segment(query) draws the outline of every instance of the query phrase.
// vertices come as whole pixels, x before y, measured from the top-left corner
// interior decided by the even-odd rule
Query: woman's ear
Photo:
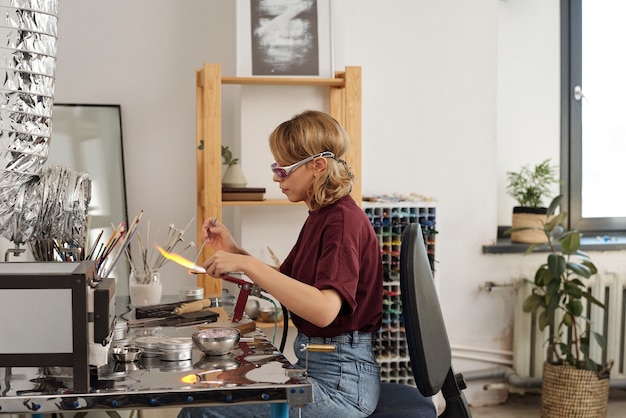
[[[326,171],[327,167],[327,162],[328,164],[327,158],[318,158],[313,161],[314,164],[313,167],[314,174],[320,174]]]

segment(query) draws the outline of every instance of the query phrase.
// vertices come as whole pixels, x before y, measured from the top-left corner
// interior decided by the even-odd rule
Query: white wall
[[[506,171],[517,170],[521,165],[534,164],[551,157],[553,165],[559,165],[560,153],[560,0],[530,0],[526,1],[499,1],[498,14],[497,131],[498,141],[497,164],[498,172],[498,225],[511,225],[511,207],[517,204],[506,192]],[[556,186],[554,195],[559,194]]]
[[[437,275],[443,308],[452,344],[480,348],[511,349],[514,290],[500,287],[489,293],[478,290],[485,281],[505,283],[531,273],[541,258],[537,255],[482,255],[482,246],[495,241],[497,224],[507,224],[512,203],[504,191],[505,171],[552,156],[558,159],[559,96],[559,0],[392,1],[339,0],[334,3],[340,25],[335,34],[337,66],[358,65],[363,66],[363,193],[370,194],[414,192],[437,198]],[[159,0],[60,0],[56,101],[83,103],[118,103],[122,105],[129,217],[143,209],[154,233],[172,223],[182,227],[195,215],[195,70],[205,62],[222,62],[224,74],[235,74],[235,7],[232,1],[187,0],[178,3]],[[267,168],[271,160],[264,141],[275,124],[301,109],[325,104],[314,94],[300,105],[271,104],[261,108],[264,95],[251,88],[242,93],[243,104],[238,108],[238,90],[227,94],[225,108],[241,110],[242,126],[225,127],[225,135],[232,136],[239,130],[255,137],[255,146],[239,150],[250,186],[262,182],[270,195],[276,192]],[[225,213],[227,220],[242,219],[242,225],[232,225],[252,253],[269,260],[265,246],[269,245],[284,259],[306,213],[304,208],[235,209]],[[195,283],[177,266],[169,266],[162,272],[166,294]],[[470,383],[469,399],[476,404],[492,402],[505,396],[501,393],[482,392],[482,384]],[[603,270],[625,269],[619,253],[593,254]],[[491,363],[454,359],[457,372],[491,367]]]

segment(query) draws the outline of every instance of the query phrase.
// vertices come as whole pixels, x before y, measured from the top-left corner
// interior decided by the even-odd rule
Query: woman
[[[294,246],[278,270],[255,258],[236,244],[227,228],[215,219],[206,219],[203,226],[203,239],[217,251],[203,264],[209,275],[216,277],[229,272],[240,271],[289,309],[298,332],[294,342],[294,351],[298,358],[297,367],[304,368],[305,354],[298,349],[303,344],[333,344],[336,350],[329,353],[309,352],[307,372],[313,387],[313,402],[300,410],[303,417],[366,417],[374,411],[378,401],[380,386],[379,368],[372,347],[373,334],[381,325],[383,275],[379,244],[368,217],[349,195],[354,179],[349,167],[343,157],[347,152],[349,140],[342,126],[328,114],[316,111],[306,111],[279,125],[270,135],[269,144],[276,163],[272,164],[273,179],[291,202],[305,202],[310,212]],[[269,416],[269,405],[241,405],[224,407],[186,408],[181,411],[179,418],[206,417],[241,417]]]

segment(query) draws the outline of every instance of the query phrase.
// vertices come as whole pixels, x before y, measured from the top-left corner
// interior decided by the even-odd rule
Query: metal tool
[[[207,240],[210,239],[211,235],[210,231],[207,227],[207,239],[203,241],[194,260],[193,264],[196,265],[197,265],[197,261],[205,246]],[[217,221],[215,218],[211,223],[211,226],[215,226]]]
[[[232,322],[239,322],[242,318],[248,298],[250,295],[261,298],[266,299],[266,296],[260,293],[264,290],[254,283],[238,278],[232,276],[227,274],[221,276],[221,279],[237,284],[239,286],[240,290],[233,313]]]
[[[203,241],[193,262],[194,265],[197,265],[197,261],[205,246],[206,242],[206,241],[207,240]]]

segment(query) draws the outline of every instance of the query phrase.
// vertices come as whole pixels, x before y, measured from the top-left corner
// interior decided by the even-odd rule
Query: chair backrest
[[[403,316],[407,337],[407,342],[414,377],[418,388],[424,396],[432,396],[440,391],[451,368],[451,350],[433,278],[431,266],[427,253],[421,228],[420,223],[411,223],[404,230],[402,240],[400,258],[400,282]]]

